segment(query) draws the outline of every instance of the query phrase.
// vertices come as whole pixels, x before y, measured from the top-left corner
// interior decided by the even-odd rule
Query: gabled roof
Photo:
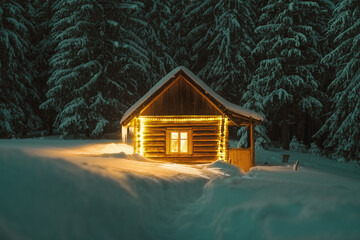
[[[223,98],[214,91],[201,80],[193,73],[185,67],[181,66],[176,68],[170,72],[165,76],[156,84],[141,98],[131,107],[126,111],[122,118],[120,122],[121,125],[127,125],[151,100],[155,96],[161,93],[164,88],[173,81],[180,74],[187,78],[195,86],[219,108],[226,115],[232,120],[237,119],[243,119],[249,121],[259,122],[263,121],[264,117],[262,115],[248,109],[239,106],[229,102]],[[233,122],[238,123],[236,120]]]

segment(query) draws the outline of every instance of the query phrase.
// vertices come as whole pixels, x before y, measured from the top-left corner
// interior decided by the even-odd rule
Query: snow
[[[354,163],[342,163],[306,153],[278,150],[280,149],[257,150],[256,155],[258,165],[245,174],[232,165],[218,161],[210,164],[194,165],[183,165],[150,160],[134,153],[131,146],[107,140],[60,140],[56,137],[41,139],[26,139],[0,140],[0,239],[7,239],[358,239],[360,235],[358,224],[360,217],[360,167]],[[281,154],[290,154],[289,163],[281,164]],[[297,171],[293,171],[293,165],[297,159],[301,162]]]
[[[145,103],[148,98],[149,98],[159,89],[180,71],[183,71],[187,75],[198,85],[204,90],[206,94],[212,97],[219,103],[224,106],[227,110],[247,117],[253,118],[257,120],[263,121],[263,116],[257,113],[229,102],[223,98],[214,91],[201,80],[193,73],[188,69],[182,66],[181,66],[174,69],[165,76],[157,83],[141,98],[131,107],[127,110],[120,121],[121,123],[128,119],[141,105]]]

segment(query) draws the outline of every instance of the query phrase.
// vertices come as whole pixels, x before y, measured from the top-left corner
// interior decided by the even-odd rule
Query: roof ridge
[[[189,77],[201,88],[205,91],[205,94],[210,96],[216,101],[223,106],[225,110],[253,119],[260,121],[264,121],[264,116],[251,110],[241,107],[235,104],[230,102],[223,98],[213,90],[204,82],[191,71],[183,66],[179,66],[174,69],[167,74],[159,81],[142,97],[132,106],[125,112],[120,122],[122,124],[127,121],[136,110],[149,98],[166,83],[175,76],[178,72],[183,71]]]

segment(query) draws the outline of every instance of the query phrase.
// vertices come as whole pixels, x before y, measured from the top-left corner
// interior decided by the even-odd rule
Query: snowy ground
[[[260,150],[256,152],[258,166],[253,168],[248,174],[242,174],[236,167],[220,162],[202,165],[181,165],[148,160],[132,153],[132,148],[126,145],[105,141],[41,139],[30,139],[26,140],[0,140],[0,239],[360,239],[360,167],[354,163],[343,163],[307,154],[273,149],[269,151]],[[283,152],[290,154],[290,164],[280,164]],[[293,170],[294,160],[300,160],[298,172]]]

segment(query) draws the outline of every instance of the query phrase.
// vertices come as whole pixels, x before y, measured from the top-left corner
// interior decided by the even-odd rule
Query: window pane
[[[178,147],[179,149],[178,142],[179,144],[178,140],[171,140],[171,152],[178,152]]]
[[[187,134],[189,133],[185,132],[181,132],[181,139],[187,139]]]
[[[171,132],[171,139],[178,139],[178,132]]]
[[[187,153],[188,151],[188,141],[186,140],[179,140],[181,141],[180,150],[181,153]]]

